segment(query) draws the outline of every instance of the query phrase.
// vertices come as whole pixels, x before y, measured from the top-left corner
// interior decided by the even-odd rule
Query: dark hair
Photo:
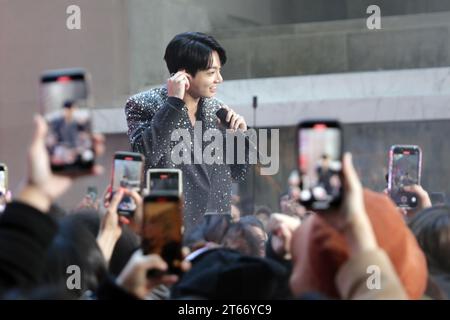
[[[226,64],[226,52],[216,40],[211,36],[197,32],[185,32],[177,35],[171,40],[166,49],[164,57],[170,74],[178,72],[180,69],[184,69],[194,77],[199,70],[205,70],[211,67],[212,61],[212,55],[213,51],[217,52],[222,65]]]
[[[208,215],[205,215],[204,221],[203,233],[204,239],[208,242],[220,243],[222,240],[230,225],[231,221],[231,215],[227,214],[212,214]]]
[[[286,191],[279,195],[279,199],[278,197],[279,202],[281,202],[282,198],[286,196],[290,197],[289,196],[289,191]]]
[[[412,218],[409,223],[409,226],[416,237],[420,246],[424,252],[430,269],[433,270],[443,272],[450,270],[450,206],[436,206],[422,211]]]
[[[259,228],[263,231],[265,232],[265,229],[263,224],[256,216],[252,215],[249,215],[242,217],[239,222],[242,224],[252,226]]]
[[[263,214],[269,217],[270,217],[270,216],[272,212],[272,210],[267,206],[263,205],[258,207],[257,207],[255,211],[255,215]]]
[[[260,256],[260,250],[261,246],[258,238],[254,231],[251,227],[256,227],[261,229],[265,234],[265,230],[263,224],[254,216],[248,216],[243,217],[240,221],[235,223],[231,224],[222,240],[222,244],[224,247],[236,250],[245,255],[254,256]]]
[[[126,225],[122,225],[122,233],[115,246],[113,250],[109,264],[109,271],[113,276],[118,276],[124,268],[133,254],[140,246],[140,238]]]
[[[96,242],[96,234],[92,231],[96,228],[92,224],[99,217],[91,217],[81,214],[73,214],[59,220],[59,229],[47,253],[45,274],[43,278],[43,285],[51,285],[66,289],[71,293],[79,297],[88,290],[95,291],[98,286],[106,276],[107,272],[106,262],[101,251]],[[81,284],[80,289],[69,290],[66,286],[66,282],[70,274],[67,273],[67,268],[72,265],[77,265],[81,271]]]
[[[71,100],[67,100],[63,103],[63,107],[66,108],[72,108],[75,102]]]

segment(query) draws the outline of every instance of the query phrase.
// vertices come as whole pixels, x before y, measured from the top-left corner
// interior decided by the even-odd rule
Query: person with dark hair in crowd
[[[69,291],[68,293],[76,295],[80,299],[84,293],[89,294],[85,297],[93,297],[92,295],[97,289],[100,283],[105,280],[107,273],[107,263],[96,241],[96,237],[97,233],[92,232],[91,222],[99,224],[99,215],[72,214],[58,221],[59,230],[50,247],[47,253],[45,272],[43,279],[44,283],[53,285]],[[74,266],[80,270],[80,277],[78,285],[74,280],[74,287],[67,288],[68,275],[68,271],[72,272],[76,269],[67,270],[69,266]],[[92,221],[88,221],[87,218],[92,218]]]
[[[247,215],[243,217],[237,222],[230,225],[222,240],[222,245],[227,248],[233,249],[238,251],[245,255],[260,257],[265,257],[265,249],[267,237],[263,224],[254,216]]]
[[[268,223],[270,219],[270,216],[272,212],[270,208],[267,206],[260,206],[256,208],[255,213],[256,218],[263,224],[264,228],[266,231],[267,232]]]
[[[136,94],[128,99],[125,110],[128,126],[128,137],[133,150],[144,154],[146,159],[146,170],[150,168],[180,168],[183,173],[184,207],[184,217],[185,235],[189,234],[195,226],[201,224],[204,215],[213,213],[230,214],[232,180],[243,180],[247,172],[247,164],[224,164],[225,151],[220,155],[216,152],[213,164],[206,164],[203,159],[199,159],[193,148],[199,142],[203,151],[209,142],[193,140],[202,139],[205,129],[220,129],[224,135],[224,127],[219,125],[216,112],[223,107],[227,110],[226,121],[230,129],[246,131],[247,127],[244,118],[214,98],[217,88],[222,81],[221,70],[227,59],[225,50],[213,37],[199,32],[187,32],[176,35],[167,46],[164,57],[170,74],[167,86]],[[189,132],[191,144],[183,140],[183,150],[177,150],[184,154],[180,164],[173,160],[173,153],[175,146],[179,146],[180,141],[172,141],[172,134],[178,130]]]
[[[122,232],[116,208],[127,191],[121,189],[114,196],[99,224],[98,218],[78,215],[62,217],[58,223],[48,214],[54,201],[70,188],[72,181],[72,177],[55,175],[51,172],[49,156],[45,146],[45,139],[48,128],[44,119],[37,115],[35,134],[29,151],[27,183],[19,193],[18,198],[7,205],[6,210],[0,219],[0,297],[8,299],[70,299],[79,298],[82,293],[89,289],[97,289],[94,296],[101,299],[133,299],[144,298],[159,284],[169,285],[179,280],[176,275],[167,275],[157,278],[146,278],[147,271],[151,269],[167,270],[167,265],[160,256],[154,255],[144,256],[140,250],[135,252],[118,277],[114,279],[106,273],[106,264],[110,259],[115,245]],[[70,293],[62,275],[71,266],[81,267],[80,288],[74,279],[74,290]],[[95,139],[96,143],[94,150],[99,154],[103,150],[102,139]],[[94,166],[93,174],[101,172],[100,166]],[[188,264],[182,263],[183,270],[187,270]]]
[[[221,300],[232,299],[236,300],[248,299],[285,299],[288,295],[288,289],[287,284],[289,275],[283,266],[274,261],[259,257],[244,255],[238,251],[227,248],[213,248],[194,258],[192,262],[192,267],[183,277],[179,282],[174,285],[171,291],[171,297],[174,299],[204,299]]]
[[[283,192],[279,197],[279,209],[281,213],[286,213],[290,210],[288,209],[289,199],[289,192],[287,191],[285,192]]]
[[[44,274],[45,268],[45,257],[58,231],[58,226],[52,217],[48,215],[52,202],[65,192],[72,183],[72,178],[54,175],[51,171],[49,157],[45,145],[45,138],[48,132],[48,128],[43,118],[38,116],[35,119],[36,128],[31,146],[28,153],[28,172],[27,183],[19,193],[18,198],[8,204],[5,211],[0,220],[0,291],[5,292],[12,289],[31,290],[39,284]],[[96,153],[103,147],[98,144],[102,139],[96,139]],[[94,166],[93,174],[101,170],[98,166]]]
[[[446,206],[436,206],[424,210],[414,216],[409,222],[409,226],[416,237],[419,244],[425,254],[427,262],[429,274],[429,280],[426,295],[433,298],[440,299],[450,299],[450,207]]]
[[[330,168],[330,160],[331,162],[329,155],[325,154],[324,153],[321,157],[320,162],[316,169],[317,174],[318,178],[318,185],[323,188],[324,188],[327,194],[332,194],[333,192],[333,187],[331,182],[332,178],[332,177],[337,174]]]

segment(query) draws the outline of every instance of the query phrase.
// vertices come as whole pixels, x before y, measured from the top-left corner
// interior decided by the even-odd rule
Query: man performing
[[[171,152],[178,141],[171,141],[171,134],[178,129],[187,129],[191,135],[190,156],[194,157],[193,143],[195,138],[202,140],[203,135],[194,137],[194,132],[210,129],[218,129],[224,132],[215,113],[222,108],[228,109],[226,120],[230,129],[246,131],[247,127],[244,118],[214,98],[218,86],[222,81],[221,68],[226,62],[226,52],[213,37],[198,32],[187,32],[175,36],[167,46],[164,57],[171,76],[167,81],[167,86],[139,93],[131,97],[127,102],[125,109],[128,126],[128,135],[133,151],[142,153],[146,158],[146,170],[150,168],[179,168],[183,171],[184,215],[185,236],[192,232],[193,228],[201,223],[204,215],[217,214],[230,214],[232,179],[241,180],[245,178],[247,171],[247,164],[222,164],[218,163],[208,164],[195,162],[176,164],[172,161]],[[203,151],[207,143],[198,141]]]

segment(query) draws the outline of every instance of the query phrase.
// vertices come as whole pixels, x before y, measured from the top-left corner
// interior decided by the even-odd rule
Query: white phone
[[[147,193],[152,194],[163,194],[172,193],[181,196],[183,191],[182,172],[180,169],[157,168],[159,169],[148,169],[146,177],[147,183]]]

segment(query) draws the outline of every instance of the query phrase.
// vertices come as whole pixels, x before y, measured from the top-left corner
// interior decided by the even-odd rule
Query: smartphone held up
[[[83,69],[60,69],[46,71],[41,75],[40,86],[41,114],[43,114],[48,124],[49,130],[46,140],[46,145],[49,153],[52,171],[59,174],[73,175],[85,173],[91,171],[95,161],[95,155],[93,142],[91,116],[90,112],[89,77]]]
[[[339,206],[341,202],[343,189],[342,186],[342,163],[343,143],[342,130],[338,121],[320,120],[318,121],[306,121],[299,124],[297,132],[298,170],[300,174],[300,201],[302,205],[311,210],[326,210],[330,208]]]
[[[417,195],[404,189],[405,187],[413,185],[420,185],[422,162],[422,152],[419,146],[413,145],[394,145],[390,147],[389,156],[388,185],[388,193],[398,207],[406,209],[413,209],[417,207],[418,203],[418,199]]]
[[[179,196],[172,193],[164,195],[160,194],[156,195],[154,194],[147,195],[144,199],[144,206],[142,230],[141,234],[142,240],[142,247],[144,254],[157,254],[161,256],[168,265],[168,273],[179,275],[182,273],[181,264],[183,259],[182,250],[182,245],[183,237],[182,230],[183,222],[182,203]],[[155,274],[150,271],[149,276],[156,276],[159,274]]]
[[[114,156],[113,162],[112,179],[111,183],[112,189],[110,201],[115,193],[121,188],[123,188],[140,193],[141,189],[143,172],[143,164],[144,158],[140,153],[126,152],[116,152]],[[118,206],[118,213],[125,216],[129,217],[133,216],[137,206],[135,202],[131,196],[125,195],[122,199]]]

